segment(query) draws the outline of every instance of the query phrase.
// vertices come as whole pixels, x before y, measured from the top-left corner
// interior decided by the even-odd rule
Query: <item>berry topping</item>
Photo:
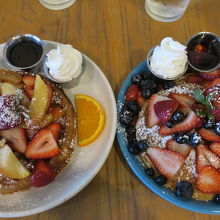
[[[219,136],[220,136],[220,122],[219,122],[215,124],[214,129],[215,133]]]
[[[141,75],[137,74],[133,75],[131,79],[132,83],[137,84],[139,87],[142,83],[142,80]]]
[[[192,132],[189,136],[189,142],[188,140],[189,145],[193,146],[194,147],[200,144],[202,140],[201,136],[197,133],[195,131],[193,134]]]
[[[216,78],[220,77],[220,69],[216,69],[218,70],[215,70],[211,72],[198,72],[197,74],[202,78],[206,80],[212,80]]]
[[[142,90],[142,96],[146,99],[150,98],[150,97],[152,94],[151,90],[144,88]]]
[[[138,86],[136,84],[132,84],[127,90],[125,94],[125,100],[128,101],[137,100],[137,97],[139,90]]]
[[[31,178],[32,185],[36,187],[40,187],[44,186],[48,184],[54,180],[56,176],[56,173],[52,168],[50,164],[43,161],[44,160],[40,160],[36,163],[33,174]]]
[[[168,80],[170,81],[164,81],[163,84],[163,89],[165,89],[166,90],[171,88],[175,86],[175,85],[174,81]]]
[[[148,144],[146,140],[142,140],[138,142],[138,149],[141,153],[141,151],[146,151],[148,147]]]
[[[21,116],[19,112],[18,113],[19,102],[16,95],[5,95],[4,96],[0,96],[0,130],[2,130],[12,128],[18,125],[21,121]]]
[[[155,172],[153,168],[146,168],[145,171],[145,173],[149,176],[153,177],[155,174]]]
[[[134,114],[125,106],[124,107],[121,113],[120,112],[119,120],[122,125],[130,125],[132,122],[134,118]]]
[[[55,122],[56,123],[53,123],[46,127],[50,129],[56,141],[58,141],[59,136],[60,132],[61,125],[59,123]]]
[[[151,147],[150,146],[147,150],[147,154],[151,160],[153,164],[158,170],[159,172],[168,178],[170,178],[174,177],[180,168],[183,164],[185,159],[185,157],[181,155],[182,154],[176,152],[170,151],[166,149]]]
[[[137,143],[136,136],[137,135],[133,134],[131,135],[127,135],[127,139],[128,143]]]
[[[143,92],[139,91],[137,97],[137,101],[138,105],[142,108],[146,100],[142,95],[142,93]]]
[[[213,120],[209,119],[206,121],[205,120],[204,127],[206,129],[212,129],[213,128],[215,124]]]
[[[180,144],[175,141],[171,139],[167,141],[166,145],[168,150],[174,151],[179,153],[183,155],[185,157],[187,157],[189,154],[191,150],[191,147],[187,144]]]
[[[176,186],[176,188],[175,192],[176,196],[184,200],[187,200],[191,198],[194,192],[194,189],[191,183],[186,181],[179,181]]]
[[[138,146],[136,143],[130,143],[129,145],[128,143],[127,149],[128,147],[128,152],[134,155],[137,155],[139,153]]]
[[[157,86],[154,80],[148,79],[147,79],[143,81],[142,85],[142,89],[146,89],[152,91],[150,92],[155,92],[157,87]]]
[[[173,113],[177,108],[179,104],[178,103],[177,101],[173,100],[165,100],[157,102],[154,105],[154,111],[159,120],[163,123],[165,123],[169,120]]]
[[[179,102],[181,106],[188,107],[192,106],[192,105],[195,101],[196,100],[192,97],[186,94],[170,93],[169,96],[170,98],[174,99]]]
[[[37,159],[48,158],[54,157],[60,153],[60,150],[57,145],[56,141],[52,132],[50,128],[44,128],[37,133],[28,145],[25,154],[27,158]]]
[[[214,200],[217,204],[220,204],[220,194],[216,194],[218,195],[215,195]]]
[[[205,166],[200,172],[196,180],[196,187],[201,191],[205,193],[214,193],[219,194],[220,192],[220,172],[213,167],[211,166]]]
[[[171,119],[175,122],[178,123],[184,120],[185,117],[183,112],[181,111],[175,111],[172,115]]]
[[[174,127],[176,123],[172,120],[168,120],[166,123],[166,125],[169,129],[170,128]]]
[[[127,101],[126,104],[129,110],[136,115],[138,115],[140,110],[141,110],[139,105],[138,104],[136,100],[130,100],[132,101]]]
[[[160,122],[158,118],[155,113],[154,108],[154,104],[160,101],[168,100],[172,100],[171,99],[166,97],[157,95],[158,94],[153,94],[150,98],[148,102],[146,119],[146,123],[147,127],[153,127],[153,126],[158,124]]]
[[[181,133],[176,133],[173,138],[177,143],[182,144],[187,143],[189,139],[189,136],[185,134]]]
[[[209,147],[211,151],[220,157],[220,143],[212,143]]]
[[[155,180],[155,181],[158,185],[162,185],[166,184],[167,180],[167,179],[164,175],[160,175],[156,177]]]
[[[128,136],[131,135],[136,135],[136,130],[135,126],[131,126],[126,128],[126,132]]]
[[[205,128],[201,128],[199,131],[200,136],[204,139],[211,142],[220,142],[220,136],[215,133],[215,131],[206,129]]]

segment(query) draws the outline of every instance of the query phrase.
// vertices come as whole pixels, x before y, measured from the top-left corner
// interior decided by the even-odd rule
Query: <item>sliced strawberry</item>
[[[200,136],[204,139],[211,142],[220,142],[220,136],[217,135],[213,130],[209,130],[204,128],[201,128],[199,131]]]
[[[147,154],[151,160],[153,164],[158,170],[161,174],[165,175],[167,178],[171,178],[174,177],[183,164],[186,158],[179,153],[165,149],[152,147],[149,147],[147,150]]]
[[[36,187],[41,187],[46,185],[52,182],[55,178],[57,174],[56,173],[53,169],[49,163],[42,160],[40,160],[36,162],[32,177],[31,178],[32,185]]]
[[[154,111],[157,117],[161,122],[165,124],[170,118],[175,110],[178,108],[179,104],[177,101],[173,100],[164,100],[162,101],[156,102],[154,105]]]
[[[137,100],[137,97],[138,93],[140,90],[136,84],[132,84],[127,90],[125,94],[125,100],[128,101]]]
[[[181,105],[185,107],[190,107],[195,101],[196,100],[192,97],[186,94],[171,93],[170,92],[169,97],[179,102],[180,104]]]
[[[141,91],[138,91],[137,100],[138,103],[141,108],[142,108],[146,100],[142,95]]]
[[[220,157],[220,143],[212,143],[209,147],[211,151]]]
[[[168,150],[174,151],[179,153],[185,157],[187,157],[191,151],[192,147],[187,144],[180,144],[175,141],[171,139],[167,141],[166,145]]]
[[[56,123],[53,123],[46,127],[50,129],[56,141],[58,141],[59,136],[60,132],[61,125],[59,123],[55,122]]]
[[[218,107],[214,107],[216,108],[211,111],[211,112],[213,116],[214,116],[216,121],[220,121],[220,106],[216,106]]]
[[[30,87],[30,88],[34,89],[34,86],[36,77],[34,76],[24,76],[22,79],[26,87]]]
[[[205,83],[206,81],[206,80],[196,75],[188,75],[186,79],[186,81],[187,83],[198,84],[200,85]]]
[[[25,129],[18,127],[16,127],[11,129],[5,130],[1,130],[0,132],[0,136],[4,138],[5,138],[13,144],[11,145],[13,149],[21,153],[24,153],[26,149],[27,146],[26,133]]]
[[[220,172],[213,167],[211,166],[205,166],[200,172],[197,178],[196,179],[196,187],[201,191],[205,193],[212,193],[219,194],[220,192]]]
[[[204,90],[204,94],[207,96],[208,94],[212,94],[214,93],[219,94],[220,90],[220,78],[215,78],[217,79],[212,80],[209,84],[205,86]]]
[[[25,86],[24,89],[25,93],[27,94],[28,98],[32,99],[34,94],[34,89],[28,86]]]
[[[153,126],[158,124],[160,122],[158,118],[155,113],[154,108],[154,104],[160,101],[168,100],[172,100],[170,98],[162,96],[156,95],[158,94],[153,94],[150,98],[148,102],[148,104],[146,114],[147,112],[146,117],[146,126],[149,127],[153,127]]]
[[[196,102],[192,104],[191,109],[195,112],[199,110],[205,110],[205,106],[199,103],[196,103]]]
[[[49,110],[48,113],[51,113],[52,114],[55,121],[59,120],[63,115],[63,110],[60,106],[56,105],[52,106]]]
[[[220,68],[211,72],[198,72],[197,74],[202,78],[206,80],[212,80],[216,78],[220,77]]]
[[[38,133],[39,129],[26,129],[27,136],[29,140],[32,140],[34,136]]]
[[[201,144],[196,148],[196,167],[198,174],[202,169],[202,168],[208,165],[210,165],[210,163],[206,157],[205,152],[203,150],[203,146],[205,145]]]
[[[58,147],[55,139],[52,132],[51,133],[51,129],[48,128],[44,128],[37,133],[28,145],[25,153],[26,157],[34,159],[50,158],[55,156],[59,154],[60,153],[60,149]]]
[[[199,123],[199,118],[193,111],[189,109],[188,115],[187,116],[184,121],[181,122],[176,124],[174,127],[170,128],[169,129],[166,125],[162,125],[160,129],[159,134],[164,135],[168,135],[180,132],[183,132],[188,131],[192,129],[197,127]]]

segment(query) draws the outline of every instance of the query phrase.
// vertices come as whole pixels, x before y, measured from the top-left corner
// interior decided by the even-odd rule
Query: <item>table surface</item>
[[[69,8],[61,11],[55,11],[47,9],[41,6],[38,0],[17,0],[15,1],[1,0],[0,15],[0,26],[1,34],[0,43],[7,41],[10,37],[22,33],[31,33],[36,35],[43,39],[71,44],[91,58],[102,69],[109,81],[116,96],[122,83],[130,71],[141,61],[146,57],[147,52],[152,46],[158,44],[165,36],[170,36],[179,41],[185,43],[189,37],[195,33],[202,31],[209,31],[220,35],[220,21],[219,17],[220,1],[216,0],[200,1],[202,0],[192,0],[183,18],[176,22],[170,23],[157,22],[148,16],[144,8],[144,0],[79,0]],[[96,177],[83,190],[70,200],[59,206],[43,213],[23,218],[25,220],[69,219],[92,220],[106,220],[110,219],[119,220],[140,220],[144,219],[155,220],[160,219],[169,220],[176,219],[177,215],[179,220],[191,219],[208,220],[216,220],[220,217],[194,213],[175,206],[157,196],[142,184],[131,171],[121,155],[117,141],[115,141],[109,156],[106,162]]]

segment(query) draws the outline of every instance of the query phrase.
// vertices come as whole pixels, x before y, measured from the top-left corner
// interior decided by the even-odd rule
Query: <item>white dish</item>
[[[74,94],[86,94],[91,96],[98,100],[102,105],[106,114],[106,123],[103,132],[97,140],[86,147],[82,148],[76,147],[74,152],[72,161],[52,183],[44,187],[36,188],[32,188],[24,191],[6,195],[0,195],[0,217],[18,217],[30,215],[42,212],[57,206],[66,201],[75,195],[87,185],[91,181],[101,168],[105,161],[111,149],[114,140],[116,129],[116,123],[117,119],[115,98],[111,86],[103,73],[94,62],[84,55],[86,63],[85,71],[79,81],[79,84],[73,88],[64,89],[67,95],[73,103]],[[56,47],[57,43],[49,41],[44,41],[46,51],[52,48]],[[0,68],[7,68],[2,59],[0,61]],[[3,43],[0,47],[0,57],[1,59],[4,45]]]

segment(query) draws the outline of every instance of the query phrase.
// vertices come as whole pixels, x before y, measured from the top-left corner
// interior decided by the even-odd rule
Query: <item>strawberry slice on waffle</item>
[[[172,128],[168,128],[166,125],[162,125],[159,131],[159,134],[162,135],[168,135],[180,132],[183,132],[188,131],[192,129],[197,127],[199,124],[199,118],[192,110],[188,109],[188,114],[186,118],[182,122],[178,123],[173,127]]]
[[[171,94],[170,92],[169,97],[175,100],[180,103],[180,105],[184,107],[188,107],[192,106],[192,105],[195,101],[196,100],[192,97],[186,94],[172,93]]]
[[[206,80],[212,80],[216,78],[220,77],[220,68],[218,68],[218,69],[211,72],[198,72],[197,74],[202,78]]]
[[[209,147],[211,151],[220,157],[220,143],[212,143]]]
[[[147,150],[147,155],[150,159],[155,167],[157,168],[159,172],[168,178],[171,178],[175,176],[180,168],[181,168],[185,160],[185,157],[179,153],[165,149],[153,147],[149,147]]]
[[[216,134],[213,130],[205,129],[206,128],[201,128],[199,131],[199,133],[203,139],[204,139],[211,142],[220,142],[220,136]]]
[[[218,170],[211,166],[207,166],[203,167],[198,176],[196,179],[196,188],[205,193],[212,193],[219,194],[220,192],[220,173]]]

